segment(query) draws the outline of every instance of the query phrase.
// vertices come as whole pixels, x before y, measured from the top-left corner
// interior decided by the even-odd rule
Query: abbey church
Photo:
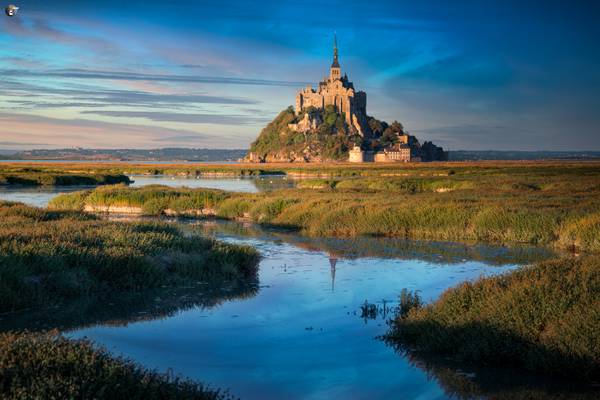
[[[364,91],[356,91],[352,82],[349,81],[347,75],[342,76],[338,56],[337,39],[334,37],[334,53],[329,75],[320,82],[316,90],[309,86],[298,93],[296,97],[296,114],[299,114],[302,110],[312,107],[319,109],[324,109],[327,105],[331,105],[335,106],[339,113],[344,113],[347,125],[355,128],[360,135],[364,136],[368,129],[366,108],[367,96]]]
[[[240,161],[251,162],[411,162],[442,160],[447,158],[447,152],[430,142],[424,142],[422,146],[415,137],[407,133],[401,123],[395,121],[389,125],[367,114],[367,93],[355,90],[354,85],[341,70],[336,36],[334,37],[333,58],[328,74],[318,85],[316,89],[310,85],[296,93],[295,108],[291,106],[284,110],[262,130],[259,136],[252,144],[248,155]]]

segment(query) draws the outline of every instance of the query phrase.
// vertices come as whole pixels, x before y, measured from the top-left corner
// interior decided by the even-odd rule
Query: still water
[[[149,185],[163,185],[178,188],[182,187],[195,188],[207,188],[241,192],[246,192],[253,193],[294,187],[296,182],[284,176],[270,176],[235,178],[197,178],[175,177],[160,175],[151,176],[137,175],[133,175],[129,177],[135,182],[130,186],[137,187]],[[88,189],[91,187],[78,186],[60,187],[0,187],[0,200],[15,201],[39,207],[43,207],[47,206],[50,200],[59,194]]]
[[[50,201],[52,199],[60,194],[88,189],[90,189],[84,186],[76,186],[62,187],[59,186],[55,187],[0,187],[0,200],[19,202],[38,207],[46,207]]]
[[[230,390],[232,394],[247,399],[332,399],[336,398],[371,399],[405,398],[443,399],[448,397],[443,387],[376,337],[385,333],[387,315],[379,315],[374,318],[361,315],[361,307],[366,301],[381,306],[394,305],[401,288],[417,289],[426,301],[434,300],[442,291],[463,281],[500,273],[516,267],[515,261],[524,256],[530,259],[548,255],[542,251],[513,252],[507,249],[467,248],[461,245],[441,244],[430,248],[426,245],[386,239],[324,240],[307,240],[292,234],[275,234],[229,223],[208,223],[195,228],[225,241],[249,244],[257,248],[264,257],[260,267],[260,289],[252,296],[227,301],[215,307],[190,309],[162,318],[118,327],[101,325],[70,331],[69,337],[87,337],[148,366],[162,370],[170,368],[175,372]],[[376,249],[387,249],[383,254]]]
[[[508,248],[450,243],[432,243],[379,238],[329,239],[310,239],[288,231],[271,230],[234,222],[170,220],[188,232],[212,236],[228,242],[250,244],[262,253],[258,283],[244,287],[227,287],[216,290],[200,286],[148,293],[99,303],[92,300],[40,312],[0,316],[0,330],[58,328],[68,337],[90,339],[117,354],[126,356],[148,367],[196,379],[213,387],[228,389],[231,394],[242,399],[441,399],[458,398],[509,399],[517,397],[537,399],[554,398],[592,398],[587,391],[579,397],[575,388],[566,388],[561,383],[504,371],[476,370],[450,364],[445,360],[427,360],[416,354],[400,354],[377,337],[387,332],[388,309],[397,305],[397,296],[403,288],[417,291],[426,302],[434,301],[444,290],[465,281],[502,273],[554,255],[546,249],[523,247]],[[39,191],[16,198],[31,204],[42,202]],[[361,308],[365,303],[377,305],[379,312],[374,315],[363,315]],[[231,180],[230,185],[246,185],[247,181]]]
[[[174,187],[203,188],[219,189],[228,191],[245,192],[253,193],[294,187],[294,181],[284,176],[274,175],[270,176],[227,178],[212,178],[180,177],[160,175],[133,175],[129,177],[135,182],[130,186],[135,187],[150,185],[162,185]]]

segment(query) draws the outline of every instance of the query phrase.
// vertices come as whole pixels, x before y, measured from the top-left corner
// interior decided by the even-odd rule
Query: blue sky
[[[351,1],[130,1],[124,2],[11,0],[21,7],[17,18],[0,17],[0,149],[71,147],[119,148],[195,147],[246,148],[268,121],[294,101],[295,91],[309,83],[316,84],[326,73],[331,60],[332,32],[337,31],[342,70],[368,95],[368,113],[382,120],[398,120],[422,140],[432,140],[451,150],[466,149],[535,150],[600,150],[600,4],[593,1]]]

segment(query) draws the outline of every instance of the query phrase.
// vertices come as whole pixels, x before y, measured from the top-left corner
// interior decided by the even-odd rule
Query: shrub
[[[566,222],[560,230],[559,239],[559,243],[562,247],[567,248],[581,249],[598,252],[600,251],[600,213],[594,213],[589,215],[575,219],[574,221]]]
[[[205,279],[236,280],[248,281],[257,270],[258,254],[246,246],[224,244],[196,236],[187,236],[172,226],[159,223],[129,223],[104,221],[87,214],[72,212],[49,211],[13,203],[0,203],[0,312],[17,310],[22,308],[52,304],[90,294],[101,296],[120,291],[138,291],[161,286],[172,286]]]
[[[44,398],[53,399],[63,398],[128,399],[224,399],[226,395],[189,380],[148,370],[125,358],[112,357],[105,349],[96,347],[87,340],[69,340],[54,333],[39,334],[25,333],[0,333],[0,392],[4,399]]]
[[[600,261],[594,257],[568,258],[543,262],[493,278],[483,278],[475,282],[467,282],[445,292],[438,301],[425,307],[414,307],[396,317],[388,336],[390,342],[402,348],[453,357],[463,362],[515,365],[531,370],[593,380],[600,378]]]

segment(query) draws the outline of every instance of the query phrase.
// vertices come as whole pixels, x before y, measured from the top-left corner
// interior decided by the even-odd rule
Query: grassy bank
[[[388,340],[403,350],[449,356],[464,363],[516,366],[543,373],[593,381],[600,381],[600,261],[596,258],[589,256],[575,259],[571,258],[543,262],[497,277],[481,279],[475,282],[468,282],[445,292],[438,301],[426,306],[418,306],[402,310],[393,322]]]
[[[131,180],[127,176],[120,173],[108,173],[80,171],[70,171],[65,169],[49,168],[7,166],[0,164],[0,186],[10,186],[14,185],[25,186],[94,186],[112,184],[130,184]]]
[[[165,286],[174,286],[184,283],[255,279],[259,257],[257,252],[249,247],[230,245],[195,236],[186,236],[175,227],[156,223],[126,223],[103,221],[93,216],[77,212],[50,211],[12,203],[0,202],[0,313],[30,307],[48,306],[63,301],[89,295],[106,295],[111,293],[136,291]]]
[[[229,219],[241,218],[259,223],[297,229],[308,236],[392,236],[412,239],[540,244],[587,251],[600,251],[600,168],[587,166],[571,167],[567,165],[563,168],[525,168],[519,172],[516,168],[485,170],[470,174],[465,171],[439,176],[393,176],[373,178],[333,179],[314,179],[302,182],[301,188],[254,194],[227,192],[203,189],[178,189],[156,186],[134,189],[122,187],[109,187],[57,197],[50,205],[57,209],[88,209],[104,210],[108,207],[131,207],[136,212],[148,215],[212,215]]]
[[[224,164],[180,163],[147,164],[125,163],[91,163],[0,163],[0,171],[37,170],[44,172],[75,174],[85,173],[92,174],[121,174],[201,176],[238,176],[287,175],[291,177],[339,178],[360,177],[364,178],[385,177],[430,177],[453,176],[471,177],[486,176],[510,176],[524,178],[535,176],[586,176],[597,175],[600,168],[600,161],[551,161],[494,161],[460,162],[404,163],[368,163],[362,164],[340,163],[322,163],[304,164],[282,163],[256,164]]]
[[[44,334],[0,334],[0,393],[4,399],[46,398],[51,399],[66,398],[99,399],[221,399],[226,397],[217,391],[206,388],[194,382],[147,370],[128,360],[111,356],[106,350],[96,348],[86,341],[70,341],[54,334]]]

